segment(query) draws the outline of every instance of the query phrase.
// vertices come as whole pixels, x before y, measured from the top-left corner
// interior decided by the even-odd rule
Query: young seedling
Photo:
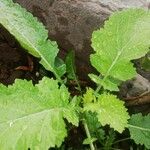
[[[72,53],[70,53],[66,60],[66,64],[65,65],[61,59],[57,57],[58,49],[56,42],[48,40],[48,32],[42,24],[38,22],[36,18],[16,3],[11,0],[0,0],[0,22],[19,42],[30,54],[40,59],[40,62],[45,68],[53,73],[56,79],[51,79],[44,77],[38,84],[34,85],[29,81],[23,80],[16,80],[14,84],[7,87],[1,84],[0,89],[0,149],[5,150],[21,150],[30,148],[32,150],[36,149],[45,150],[54,147],[60,147],[62,143],[67,135],[67,131],[66,127],[68,122],[75,126],[79,126],[79,123],[83,124],[87,137],[83,143],[90,145],[91,150],[95,150],[94,141],[100,141],[101,145],[103,140],[106,140],[104,147],[110,148],[114,141],[115,135],[114,130],[122,134],[125,128],[129,129],[132,139],[138,144],[144,144],[147,149],[150,149],[150,115],[144,116],[140,114],[133,115],[130,117],[125,106],[123,101],[119,100],[116,96],[111,93],[114,91],[119,91],[118,87],[122,81],[125,81],[132,78],[136,75],[136,70],[131,62],[131,60],[139,58],[143,56],[149,51],[150,43],[150,11],[141,9],[130,9],[114,13],[100,30],[94,31],[92,37],[92,45],[94,52],[90,57],[91,64],[100,74],[89,74],[89,76],[98,86],[94,89],[88,87],[86,92],[82,91],[76,75],[74,64],[74,60],[70,60]],[[78,96],[72,97],[68,90],[62,77],[67,72],[69,78],[75,80],[82,95]],[[102,127],[108,125],[112,128],[109,132],[109,139]],[[89,118],[93,118],[93,123],[89,122]],[[97,134],[93,131],[97,131]]]

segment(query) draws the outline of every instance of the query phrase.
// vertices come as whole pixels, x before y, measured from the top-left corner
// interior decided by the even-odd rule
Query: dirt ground
[[[22,49],[17,42],[4,28],[0,27],[0,83],[3,83],[4,85],[8,85],[13,83],[16,78],[31,80],[33,80],[33,82],[37,82],[40,78],[38,72],[38,63],[37,59],[36,59],[25,52],[26,51]],[[33,65],[33,69],[32,70],[30,69],[28,70],[26,69],[30,67],[29,60],[32,61]],[[19,66],[23,66],[27,68],[24,69]]]

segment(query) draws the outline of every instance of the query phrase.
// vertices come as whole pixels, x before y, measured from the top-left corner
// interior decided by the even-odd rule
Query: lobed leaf
[[[87,87],[86,92],[83,96],[83,100],[84,104],[89,103],[95,102],[96,100],[96,98],[94,94],[94,90],[92,88],[88,88]]]
[[[0,0],[0,24],[1,24],[18,40],[22,47],[26,49],[31,54],[36,57],[41,58],[41,59],[40,63],[48,70],[53,72],[58,79],[63,74],[65,69],[65,65],[61,63],[61,68],[62,72],[58,70],[60,66],[58,67],[55,66],[55,59],[57,55],[58,51],[58,47],[56,42],[48,40],[48,32],[45,28],[42,23],[38,22],[37,18],[33,17],[34,16],[19,5],[11,0]]]
[[[119,84],[119,81],[115,80],[111,78],[106,78],[108,79],[104,82],[103,83],[103,79],[102,79],[98,76],[94,74],[90,74],[88,75],[91,79],[91,80],[95,82],[96,84],[101,85],[106,89],[109,89],[111,91],[119,91],[119,89],[117,85]]]
[[[71,123],[77,126],[78,124],[78,117],[76,111],[76,106],[72,105],[69,101],[69,93],[65,86],[63,85],[59,87],[58,82],[52,79],[44,78],[38,85],[33,86],[31,82],[27,81],[20,80],[16,80],[14,85],[6,87],[0,84],[0,145],[0,149],[9,150],[9,149],[14,150],[21,150],[30,148],[31,149],[41,149],[45,150],[51,147],[60,146],[67,134],[63,118],[65,118]]]
[[[116,96],[109,94],[103,94],[99,96],[97,102],[93,103],[85,103],[84,107],[84,111],[89,111],[96,112],[97,114],[98,119],[100,123],[104,126],[104,125],[108,124],[113,128],[119,132],[121,133],[127,125],[129,117],[127,110],[124,105],[124,102],[119,100]]]
[[[136,114],[132,115],[129,121],[129,129],[131,137],[135,142],[136,144],[140,144],[142,145],[144,144],[147,149],[150,149],[150,114],[149,114],[146,116],[142,116],[142,114],[140,113],[138,114]]]
[[[98,122],[97,114],[96,113],[86,112],[85,111],[84,116],[85,120],[89,130],[92,138],[95,138],[100,141],[105,139],[105,131],[102,127],[99,121]]]
[[[95,53],[91,55],[90,59],[93,66],[94,67],[101,73],[103,77],[101,83],[104,87],[105,89],[112,90],[112,84],[114,88],[113,82],[111,85],[110,80],[110,78],[115,78],[113,79],[118,80],[125,81],[132,78],[136,75],[136,71],[133,65],[130,61],[131,60],[139,58],[143,56],[149,51],[150,43],[150,12],[149,10],[137,9],[127,9],[129,10],[119,11],[115,13],[110,17],[108,21],[106,21],[104,27],[97,31],[93,32],[92,39],[92,46],[94,49]]]

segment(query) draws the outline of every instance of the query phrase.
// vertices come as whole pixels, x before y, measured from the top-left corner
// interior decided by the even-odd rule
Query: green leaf
[[[136,144],[140,144],[142,145],[144,144],[147,149],[150,149],[150,114],[149,114],[146,116],[142,116],[142,114],[140,113],[138,114],[132,115],[129,121],[129,129],[131,137],[135,142]]]
[[[66,66],[67,77],[70,79],[75,80],[76,80],[76,75],[75,60],[75,55],[74,51],[71,50],[67,55],[65,60]]]
[[[101,85],[105,88],[103,89],[109,89],[111,91],[119,91],[119,89],[117,85],[118,85],[119,81],[115,80],[113,80],[110,78],[109,78],[104,82],[103,83],[103,79],[102,79],[96,75],[92,74],[89,74],[89,76],[91,79],[93,81],[99,85]]]
[[[57,57],[56,56],[55,63],[56,71],[59,77],[60,75],[60,77],[63,76],[66,72],[66,65],[65,65],[63,60]]]
[[[84,116],[85,119],[89,130],[92,138],[94,137],[98,140],[101,141],[105,139],[105,132],[100,123],[98,120],[97,115],[96,117],[97,114],[96,113],[86,112],[85,111]]]
[[[55,63],[55,59],[57,55],[58,51],[58,47],[56,43],[56,42],[48,40],[48,32],[45,28],[42,23],[38,22],[37,18],[33,17],[34,16],[16,3],[13,3],[12,0],[0,0],[0,24],[1,24],[18,40],[22,47],[26,49],[31,54],[36,57],[41,58],[41,59],[40,63],[48,70],[53,72],[58,79],[60,78],[58,72],[57,74],[58,67],[56,70]],[[62,67],[66,67],[64,65],[64,63]]]
[[[147,54],[149,55],[147,55],[140,60],[140,63],[142,67],[142,69],[147,70],[145,71],[150,71],[150,53]]]
[[[95,31],[92,36],[92,46],[95,50],[95,54],[92,54],[90,58],[91,62],[92,65],[101,73],[103,77],[103,81],[102,85],[106,84],[105,85],[104,88],[110,90],[112,90],[112,84],[108,81],[110,77],[119,80],[124,81],[130,79],[136,75],[136,71],[133,65],[130,61],[131,60],[139,58],[143,56],[149,51],[150,43],[150,12],[149,10],[137,9],[129,9],[127,10],[119,11],[115,13],[110,17],[108,21],[106,21],[104,27],[99,30]]]
[[[103,141],[104,149],[108,150],[112,149],[112,146],[116,138],[116,132],[112,129],[110,129],[107,136],[106,137],[104,143]]]
[[[9,150],[24,150],[29,148],[32,149],[38,149],[45,150],[51,147],[60,146],[67,134],[66,128],[65,127],[65,123],[63,118],[65,118],[71,123],[77,126],[78,124],[78,116],[76,112],[76,107],[69,103],[69,99],[70,95],[66,87],[63,85],[59,87],[58,83],[56,80],[45,78],[36,85],[34,87],[31,82],[23,80],[16,80],[14,85],[6,87],[0,84],[0,149]]]
[[[92,139],[87,138],[85,140],[84,138],[83,144],[86,145],[87,145],[96,141],[98,139],[96,138],[90,138]]]
[[[91,101],[96,101],[95,95],[94,94],[94,90],[91,88],[87,88],[86,92],[83,96],[83,100],[84,104],[89,103],[93,102]]]
[[[86,103],[84,106],[84,111],[89,111],[96,112],[97,114],[98,119],[100,123],[104,126],[104,125],[108,124],[113,128],[119,132],[121,133],[127,125],[129,117],[127,110],[124,105],[124,102],[119,100],[116,96],[109,94],[103,94],[99,96],[97,102],[93,103]]]

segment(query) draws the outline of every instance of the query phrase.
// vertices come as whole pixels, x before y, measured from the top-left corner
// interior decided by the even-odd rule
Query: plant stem
[[[150,129],[137,126],[129,124],[128,123],[128,127],[138,129],[143,131],[147,131],[150,132]]]
[[[102,86],[101,85],[97,86],[97,87],[95,91],[95,95],[96,93],[97,95],[100,90]]]
[[[79,92],[80,90],[80,92],[82,96],[82,91],[81,87],[79,83],[79,81],[76,75],[75,76],[75,81],[77,84]]]
[[[99,84],[98,86],[97,84],[97,87],[95,91],[95,95],[97,95],[100,90],[102,87],[103,86]],[[99,79],[101,76],[102,75],[99,75]]]
[[[130,137],[126,138],[123,139],[119,140],[118,140],[113,143],[113,145],[127,140],[130,140]]]
[[[54,76],[55,76],[59,83],[60,82],[62,84],[63,84],[63,80],[61,78],[56,72],[57,71],[53,71]]]
[[[85,120],[83,120],[83,124],[85,129],[86,134],[89,140],[90,139],[91,139],[91,137],[89,129],[87,124]],[[91,150],[95,150],[95,148],[92,141],[90,140],[90,148]]]

